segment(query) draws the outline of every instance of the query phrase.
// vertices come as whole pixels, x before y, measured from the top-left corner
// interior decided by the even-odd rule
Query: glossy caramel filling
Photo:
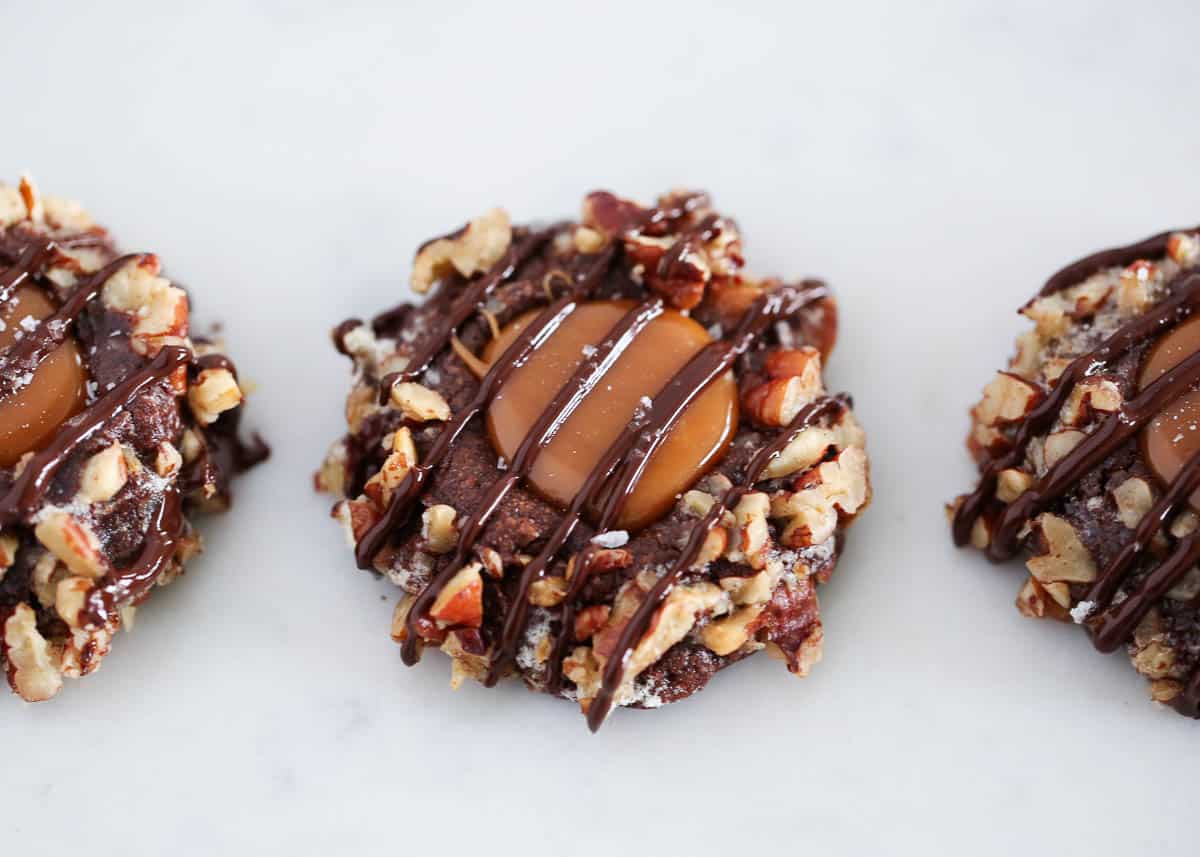
[[[1141,446],[1144,456],[1154,473],[1165,483],[1170,483],[1188,460],[1200,450],[1200,391],[1193,390],[1176,399],[1145,426],[1141,433]],[[1152,349],[1143,366],[1139,378],[1139,386],[1143,388],[1193,354],[1200,350],[1200,316],[1194,316],[1167,333]],[[1191,506],[1200,510],[1200,489],[1190,497]]]
[[[85,404],[85,376],[78,344],[69,338],[40,362],[30,381],[12,394],[0,400],[0,466],[12,466],[27,452],[40,449],[48,443],[65,420],[79,412]],[[48,296],[39,288],[27,286],[17,290],[14,301],[6,304],[0,312],[3,328],[0,332],[0,352],[7,350],[17,341],[19,335],[26,335],[36,322],[52,314],[56,308]]]
[[[573,499],[606,449],[645,405],[642,397],[652,397],[699,351],[712,341],[702,325],[672,310],[666,310],[646,326],[538,456],[526,481],[547,500],[566,507]],[[603,301],[585,304],[574,311],[548,341],[513,373],[487,411],[487,425],[493,444],[504,460],[510,460],[544,410],[586,357],[634,305],[633,301]],[[648,463],[643,478],[628,499],[617,522],[617,528],[638,529],[666,515],[678,495],[689,488],[725,450],[737,427],[737,385],[730,372],[712,384],[691,404]],[[490,366],[538,313],[531,311],[510,322],[484,350],[482,357]]]

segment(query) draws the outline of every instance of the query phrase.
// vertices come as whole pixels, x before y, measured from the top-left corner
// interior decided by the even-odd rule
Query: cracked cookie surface
[[[431,646],[452,656],[452,683],[518,676],[532,689],[578,701],[596,729],[614,705],[648,708],[681,699],[702,688],[718,670],[765,648],[803,676],[820,657],[823,634],[815,589],[833,573],[845,528],[870,501],[865,440],[846,396],[826,393],[821,368],[836,339],[836,305],[823,282],[756,280],[743,273],[741,239],[733,221],[716,212],[704,194],[674,192],[649,207],[600,191],[586,197],[580,222],[515,227],[499,208],[417,249],[411,285],[426,301],[402,304],[365,323],[352,318],[334,330],[335,345],[354,362],[354,382],[345,407],[349,433],[334,443],[316,478],[317,488],[340,497],[334,508],[362,567],[385,576],[403,590],[391,631],[410,665]]]
[[[985,388],[983,398],[973,409],[967,445],[982,474],[977,488],[950,505],[955,541],[981,549],[994,562],[1024,554],[1029,575],[1018,595],[1017,606],[1025,615],[1073,621],[1085,627],[1099,651],[1127,650],[1135,668],[1148,679],[1151,697],[1191,717],[1200,717],[1200,542],[1197,513],[1200,483],[1200,315],[1200,239],[1196,228],[1164,232],[1135,244],[1096,253],[1060,270],[1021,311],[1036,325],[1018,339],[1016,354]]]
[[[25,178],[16,186],[0,185],[0,660],[13,691],[29,702],[56,696],[66,679],[94,673],[120,628],[130,626],[136,608],[158,587],[175,579],[202,543],[189,518],[198,510],[224,510],[230,502],[230,479],[268,454],[260,441],[244,444],[237,433],[244,396],[234,367],[213,342],[190,335],[188,294],[161,275],[159,259],[150,254],[119,255],[111,238],[76,204],[44,196]]]

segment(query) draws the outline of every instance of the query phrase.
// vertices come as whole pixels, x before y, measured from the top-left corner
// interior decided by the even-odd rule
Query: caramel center
[[[555,504],[569,505],[604,452],[644,405],[643,398],[654,396],[711,338],[697,322],[668,309],[645,327],[536,459],[527,480],[537,492]],[[500,455],[509,461],[544,410],[590,352],[634,305],[633,301],[605,301],[586,304],[575,310],[544,345],[510,376],[486,413],[491,440]],[[632,530],[654,522],[668,511],[677,496],[691,486],[724,451],[737,425],[737,387],[731,374],[724,375],[693,401],[648,463],[637,488],[628,499],[615,526]],[[483,356],[490,366],[538,313],[530,311],[514,320],[485,348]]]
[[[1174,400],[1143,429],[1141,436],[1142,451],[1151,469],[1165,484],[1174,479],[1188,459],[1200,451],[1200,391],[1191,391]],[[1141,371],[1138,384],[1143,388],[1193,354],[1200,350],[1200,315],[1187,320],[1168,333],[1153,347]],[[1189,499],[1194,508],[1200,509],[1200,489]]]
[[[69,338],[40,362],[31,380],[11,395],[0,400],[0,466],[12,466],[25,453],[42,447],[50,441],[60,424],[80,410],[85,402],[85,375],[78,346],[73,339]],[[26,286],[17,290],[14,301],[6,304],[0,312],[3,328],[0,332],[0,352],[7,350],[22,336],[27,335],[35,322],[52,314],[56,308],[47,295],[38,287]]]

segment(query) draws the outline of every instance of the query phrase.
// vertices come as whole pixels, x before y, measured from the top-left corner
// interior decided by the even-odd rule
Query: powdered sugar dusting
[[[551,618],[549,611],[537,608],[527,627],[523,641],[516,654],[516,663],[527,674],[534,672],[541,663],[538,658],[538,650],[544,640],[550,636]]]
[[[665,703],[662,697],[663,688],[655,680],[647,679],[635,683],[633,687],[629,689],[628,693],[623,695],[620,704],[624,706],[637,705],[648,709],[662,707]]]
[[[1078,603],[1075,607],[1070,610],[1070,615],[1073,621],[1077,624],[1081,624],[1085,621],[1096,606],[1095,602],[1086,600]]]

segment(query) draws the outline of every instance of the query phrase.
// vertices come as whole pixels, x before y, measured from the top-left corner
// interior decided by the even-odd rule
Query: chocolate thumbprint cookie
[[[982,400],[974,407],[967,445],[982,474],[977,487],[950,505],[955,542],[976,547],[997,563],[1024,553],[1028,575],[1016,602],[1025,615],[1072,621],[1083,627],[1101,653],[1124,649],[1149,683],[1151,697],[1192,718],[1200,716],[1200,427],[1200,242],[1197,229],[1180,229],[1086,257],[1057,272],[1020,311],[1036,325],[1018,338],[1016,354],[985,388]]]
[[[346,409],[349,433],[335,443],[317,477],[317,487],[340,497],[333,514],[344,524],[359,567],[381,573],[403,590],[391,631],[409,665],[429,646],[451,656],[453,685],[468,677],[489,684],[517,675],[532,689],[579,702],[595,730],[614,706],[651,708],[692,695],[724,667],[765,648],[803,677],[820,657],[823,635],[816,590],[833,572],[846,527],[870,500],[865,442],[847,395],[827,393],[821,372],[836,335],[836,306],[825,283],[758,280],[744,274],[740,233],[701,193],[673,192],[649,207],[601,191],[585,197],[581,221],[518,227],[498,208],[418,248],[411,283],[424,302],[399,304],[367,322],[348,320],[334,331],[335,346],[354,362],[354,381]]]
[[[95,672],[119,629],[130,624],[135,610],[157,586],[174,580],[201,545],[190,519],[195,511],[227,508],[232,477],[267,455],[261,442],[243,443],[238,432],[243,396],[235,368],[215,343],[190,335],[188,294],[161,275],[158,257],[146,253],[118,254],[112,239],[75,204],[43,196],[27,178],[16,186],[0,185],[0,660],[12,689],[26,701],[48,700],[60,690],[64,680]]]

